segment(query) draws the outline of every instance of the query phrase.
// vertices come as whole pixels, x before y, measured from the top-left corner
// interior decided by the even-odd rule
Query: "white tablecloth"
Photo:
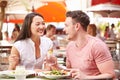
[[[50,80],[50,79],[38,78],[28,78],[25,80]],[[55,79],[58,80],[74,80],[72,79]],[[1,80],[17,80],[15,79],[0,79]],[[52,80],[52,79],[51,78],[51,80]]]

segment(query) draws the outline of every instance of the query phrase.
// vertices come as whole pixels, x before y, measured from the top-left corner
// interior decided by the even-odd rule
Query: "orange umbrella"
[[[56,2],[48,2],[47,4],[41,7],[34,11],[37,12],[43,15],[46,22],[63,22],[65,19],[65,15],[66,11],[65,4],[63,4]]]

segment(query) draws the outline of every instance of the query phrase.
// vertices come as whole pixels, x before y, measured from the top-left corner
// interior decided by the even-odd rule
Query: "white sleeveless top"
[[[41,69],[42,67],[43,62],[45,57],[46,57],[47,51],[53,47],[53,43],[52,42],[49,38],[45,38],[41,37],[40,40],[41,38],[41,43],[39,47],[41,52],[39,53],[41,53],[41,57],[37,59],[36,60],[35,53],[35,48],[34,43],[30,38],[23,40],[18,41],[14,43],[14,48],[15,46],[18,51],[20,55],[20,64],[18,65],[24,65],[26,69]]]

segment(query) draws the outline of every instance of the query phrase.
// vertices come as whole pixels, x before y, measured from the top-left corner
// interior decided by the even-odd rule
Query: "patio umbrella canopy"
[[[34,10],[34,11],[39,13],[43,15],[45,17],[45,21],[48,22],[60,22],[64,21],[65,17],[65,13],[66,11],[65,6],[65,2],[63,0],[59,0],[58,3],[57,0],[56,1],[56,2],[52,2],[45,0],[41,1],[43,0],[5,0],[8,2],[5,13],[6,15],[6,17],[4,21],[6,22],[21,23],[22,23],[26,15]]]
[[[27,14],[33,11],[37,12],[43,15],[45,19],[46,22],[60,22],[64,21],[65,17],[66,9],[65,10],[66,5],[65,7],[65,2],[43,2],[45,1],[41,2],[41,0],[5,0],[8,1],[8,6],[7,4],[5,15],[6,13],[5,20],[3,21],[7,22],[20,23],[22,23],[24,19]]]
[[[95,12],[96,13],[100,14],[104,17],[112,17],[119,18],[120,16],[120,5],[117,5],[109,3],[105,3],[103,4],[99,4],[88,8],[87,11]]]
[[[61,4],[57,2],[48,2],[47,4],[41,7],[34,11],[37,12],[43,15],[45,19],[46,22],[62,22],[66,19],[65,18],[66,9],[64,4]]]
[[[6,22],[21,23],[23,22],[23,20],[28,13],[32,12],[32,8],[34,5],[34,9],[36,9],[42,6],[44,4],[39,0],[4,0],[7,1],[7,5],[5,9],[5,16],[6,14],[4,22],[5,21]]]
[[[28,13],[29,12],[17,13],[12,12],[14,13],[10,12],[12,13],[6,13],[5,19],[4,22],[9,22],[18,23],[22,23],[25,17]]]

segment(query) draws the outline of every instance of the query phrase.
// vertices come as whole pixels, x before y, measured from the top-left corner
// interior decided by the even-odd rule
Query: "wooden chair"
[[[8,46],[4,45],[5,46],[1,45],[0,46],[0,70],[7,70],[8,68],[9,62],[8,61],[8,57],[10,53],[12,46]]]
[[[118,60],[118,59],[116,52],[116,48],[117,50],[116,44],[117,42],[113,40],[106,40],[105,42],[110,51],[113,58],[113,60]]]

